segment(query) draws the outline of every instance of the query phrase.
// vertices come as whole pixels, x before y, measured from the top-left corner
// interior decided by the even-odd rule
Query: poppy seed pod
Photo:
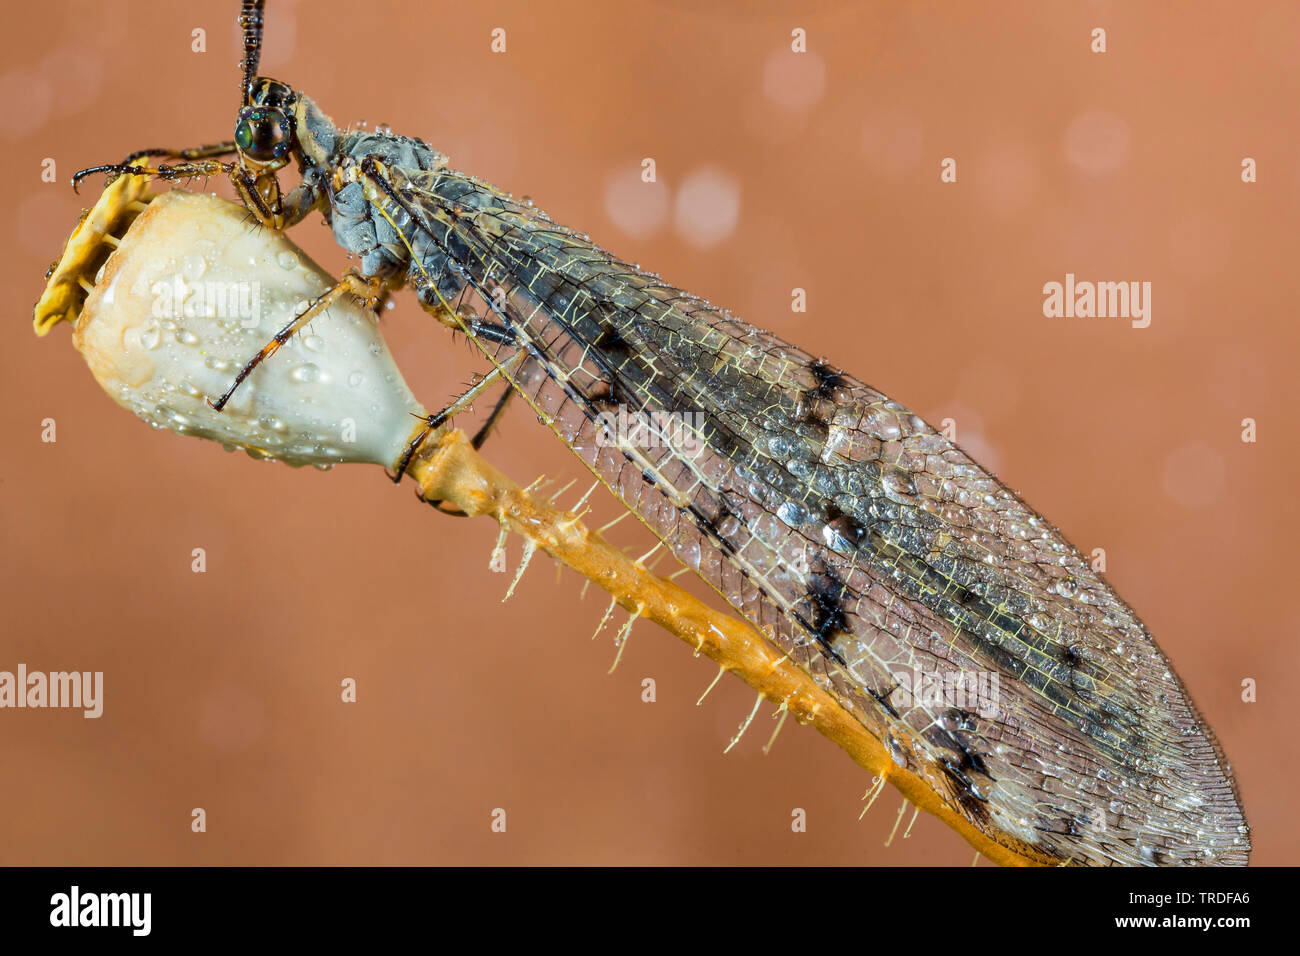
[[[425,413],[402,378],[380,333],[375,315],[350,296],[341,297],[253,371],[219,413],[211,406],[253,356],[312,301],[335,285],[333,279],[283,234],[251,224],[243,207],[211,195],[171,191],[146,202],[138,195],[133,204],[141,209],[119,240],[104,228],[100,238],[115,249],[100,266],[93,285],[80,278],[85,297],[78,316],[74,307],[61,317],[76,317],[74,342],[103,388],[119,403],[155,427],[214,440],[296,466],[364,462],[393,467]],[[97,221],[93,210],[78,234]]]

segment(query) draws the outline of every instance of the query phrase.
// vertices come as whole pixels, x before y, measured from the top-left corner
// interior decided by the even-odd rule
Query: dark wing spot
[[[991,820],[987,805],[987,798],[979,793],[967,775],[956,764],[944,758],[939,764],[951,798],[964,811],[968,818],[980,826],[987,826]]]
[[[830,568],[823,568],[822,572],[810,575],[807,599],[811,615],[809,628],[820,647],[830,656],[842,665],[846,665],[846,661],[831,645],[836,636],[848,632],[849,624],[843,610],[842,604],[847,588],[843,581]]]
[[[631,358],[632,349],[613,325],[602,322],[600,326],[600,330],[591,343],[594,350],[613,360],[611,364],[616,368],[620,368]]]
[[[825,399],[834,399],[836,389],[848,386],[840,372],[819,359],[811,363],[808,368],[816,380],[817,384],[811,393],[815,397]]]
[[[835,408],[837,390],[848,385],[839,373],[818,359],[807,366],[816,383],[814,387],[800,393],[797,398],[794,416],[795,421],[807,425],[818,440],[824,442],[829,435],[829,428]]]
[[[943,758],[946,763],[950,763],[953,769],[961,772],[969,784],[969,778],[964,775],[969,772],[981,774],[991,780],[993,779],[981,754],[973,748],[959,731],[946,729],[936,724],[924,734],[929,741],[953,754],[952,758]]]
[[[946,720],[959,730],[974,731],[977,729],[977,715],[971,712],[958,708],[953,708],[947,712],[944,716]]]

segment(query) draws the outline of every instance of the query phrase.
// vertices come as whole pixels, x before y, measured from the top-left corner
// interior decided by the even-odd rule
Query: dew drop
[[[313,363],[304,363],[294,369],[290,374],[290,379],[296,383],[305,384],[311,384],[320,381],[322,374],[321,369]]]
[[[792,527],[797,527],[808,519],[808,510],[796,502],[788,501],[781,504],[777,511],[777,516],[786,524]]]
[[[891,499],[914,497],[918,493],[915,484],[910,474],[899,469],[889,469],[881,475],[881,483]]]
[[[206,257],[198,253],[190,253],[183,258],[180,267],[181,276],[190,281],[195,281],[203,275],[207,267]]]

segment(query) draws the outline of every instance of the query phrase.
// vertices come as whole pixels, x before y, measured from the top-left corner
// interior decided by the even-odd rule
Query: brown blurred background
[[[1300,193],[1300,3],[907,4],[686,2],[357,3],[269,1],[263,71],[309,92],[340,124],[381,121],[434,143],[457,165],[521,194],[613,250],[833,361],[932,420],[956,419],[961,443],[1087,551],[1106,548],[1110,582],[1142,615],[1221,738],[1238,774],[1260,864],[1300,863],[1293,803],[1297,785],[1296,498],[1296,227]],[[753,703],[750,690],[727,678],[697,707],[715,667],[644,623],[612,678],[612,629],[589,641],[606,602],[538,558],[510,603],[500,603],[510,578],[487,570],[495,526],[436,515],[372,467],[299,472],[144,428],[102,394],[70,346],[67,326],[38,341],[29,323],[44,271],[101,181],[73,195],[70,174],[141,147],[198,145],[230,136],[237,104],[236,3],[45,2],[7,11],[10,41],[0,73],[5,321],[0,327],[4,619],[0,669],[104,670],[106,712],[0,710],[0,862],[11,864],[252,863],[798,863],[969,864],[973,850],[928,816],[885,850],[901,798],[890,791],[858,821],[867,776],[819,734],[788,724],[767,757],[768,707],[732,753],[721,752]],[[436,407],[484,364],[428,320],[407,293],[386,317],[396,355],[417,395]],[[1153,324],[1044,318],[1042,286],[1070,271],[1081,279],[1151,281]],[[566,449],[517,406],[487,451],[514,478],[579,479],[566,504],[590,483]],[[292,235],[333,272],[347,264],[316,217]],[[642,548],[645,534],[624,521],[613,536]],[[359,703],[340,703],[342,678],[358,680]],[[643,157],[657,161],[658,184],[639,182]],[[1090,53],[1092,28],[1106,28],[1108,53]],[[958,183],[940,183],[942,158],[956,158]],[[597,499],[593,525],[617,514],[609,497]],[[808,312],[791,313],[791,288],[807,289]],[[193,807],[207,809],[208,832],[190,833]],[[791,833],[792,808],[808,811],[808,833]],[[1258,443],[1239,440],[1244,417],[1258,420]],[[1258,161],[1258,183],[1241,182],[1242,158]],[[793,28],[807,30],[808,53],[790,52]],[[1259,681],[1258,703],[1241,701],[1242,679]],[[195,547],[207,549],[208,573],[190,572]],[[506,834],[489,831],[496,807],[508,811]],[[40,441],[44,418],[57,421],[57,444]],[[506,30],[506,53],[489,51],[494,27]],[[56,160],[58,183],[40,181],[44,158]],[[644,677],[657,681],[657,703],[641,702]],[[206,53],[191,52],[193,29],[206,29]]]

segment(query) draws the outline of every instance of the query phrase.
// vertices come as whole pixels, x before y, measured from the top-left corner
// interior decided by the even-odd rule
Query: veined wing
[[[427,260],[451,267],[514,332],[532,359],[512,381],[555,431],[670,548],[884,742],[896,762],[924,779],[976,827],[998,841],[1010,834],[1052,857],[1077,863],[1245,863],[1250,844],[1230,768],[1180,682],[1143,625],[1058,531],[917,415],[838,369],[624,262],[479,180],[448,170],[421,172],[387,169],[374,198],[404,233],[411,250],[437,249]],[[609,434],[601,424],[620,414],[651,426],[639,434]],[[423,302],[431,302],[447,277],[412,273]],[[478,342],[495,362],[505,347]]]

